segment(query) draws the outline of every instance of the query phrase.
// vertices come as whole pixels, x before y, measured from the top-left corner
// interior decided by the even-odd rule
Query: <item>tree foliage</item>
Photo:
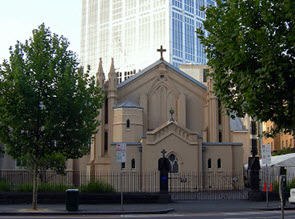
[[[252,118],[263,121],[272,120],[276,125],[276,132],[283,129],[288,132],[294,132],[295,128],[295,68],[294,64],[295,60],[295,1],[289,0],[223,0],[217,0],[217,6],[206,8],[206,21],[204,21],[204,27],[206,31],[199,29],[197,31],[200,38],[206,49],[208,60],[208,65],[212,67],[211,75],[215,83],[214,86],[215,93],[229,111],[234,112],[239,116],[249,114]]]
[[[281,155],[293,153],[295,152],[295,148],[287,147],[280,149],[276,151],[274,151],[272,152],[272,156],[276,156]]]
[[[38,29],[33,30],[33,36],[24,43],[17,42],[14,48],[10,48],[10,57],[9,61],[4,60],[3,64],[0,67],[0,139],[6,146],[6,152],[15,159],[21,159],[29,156],[34,165],[35,181],[38,176],[38,169],[41,161],[49,157],[53,154],[59,154],[68,159],[81,157],[89,152],[91,136],[96,132],[99,124],[96,119],[104,101],[104,93],[97,85],[94,77],[91,78],[79,68],[76,55],[72,51],[68,50],[69,43],[66,38],[50,32],[43,23]],[[36,208],[33,197],[33,208]],[[34,189],[38,186],[34,184]]]
[[[46,175],[46,171],[48,170],[55,171],[57,174],[64,175],[66,174],[65,169],[66,171],[66,159],[62,154],[54,152],[50,153],[52,154],[47,154],[42,157],[41,157],[38,170],[39,172],[39,177],[43,183],[44,179],[44,175]],[[26,169],[31,170],[33,170],[34,164],[34,163],[30,155],[26,155],[16,161],[20,163],[19,165]]]

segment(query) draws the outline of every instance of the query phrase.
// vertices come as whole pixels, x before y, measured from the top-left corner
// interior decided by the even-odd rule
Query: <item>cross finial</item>
[[[174,112],[175,111],[171,108],[169,112],[171,114],[171,118],[170,121],[174,121],[173,116]]]
[[[164,148],[161,152],[163,154],[163,158],[165,158],[165,154],[166,152]]]
[[[157,49],[158,52],[160,52],[161,56],[160,60],[163,60],[163,52],[166,52],[166,49],[163,49],[163,47],[161,44],[160,49]]]

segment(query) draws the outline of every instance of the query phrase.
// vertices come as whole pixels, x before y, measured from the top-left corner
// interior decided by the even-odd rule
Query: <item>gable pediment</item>
[[[127,85],[128,85],[133,82],[138,80],[138,79],[152,71],[154,69],[158,67],[159,67],[157,71],[160,73],[160,74],[168,71],[168,69],[176,73],[185,79],[191,82],[197,86],[198,87],[206,91],[207,89],[207,87],[200,82],[195,79],[179,69],[169,63],[164,60],[159,60],[149,66],[138,73],[119,84],[117,86],[118,89],[122,88]]]
[[[199,136],[197,132],[194,132],[185,128],[180,126],[177,122],[173,121],[168,121],[168,122],[153,130],[147,132],[147,144],[151,145],[156,144],[164,139],[170,137],[168,136],[174,135],[181,139],[187,143],[193,145],[197,145],[198,143],[198,138]]]

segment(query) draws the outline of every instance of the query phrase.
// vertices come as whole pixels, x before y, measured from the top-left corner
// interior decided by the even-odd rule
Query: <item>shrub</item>
[[[250,183],[248,179],[244,179],[244,185],[246,188],[250,188]]]
[[[40,183],[38,186],[38,192],[65,192],[68,187],[64,184],[56,184],[44,183]]]
[[[10,191],[11,185],[10,187],[10,183],[4,180],[0,180],[0,190],[1,192],[5,192]]]
[[[80,187],[80,191],[83,192],[115,192],[115,189],[109,184],[103,181],[98,181],[92,180],[94,181],[90,181],[88,184],[84,185],[81,185]]]
[[[279,191],[279,182],[277,181],[276,180],[273,184],[273,191]]]
[[[272,156],[282,155],[286,154],[293,153],[295,152],[295,149],[293,148],[288,147],[286,148],[280,149],[272,153]]]
[[[291,182],[287,183],[287,192],[290,193],[290,189],[293,188],[295,188],[295,177]]]
[[[40,192],[65,192],[67,190],[68,186],[64,184],[57,184],[43,183],[39,183],[38,186],[37,191]],[[29,183],[30,184],[20,184],[16,186],[15,186],[14,190],[20,192],[32,192],[33,186],[33,185]]]
[[[289,194],[290,193],[290,189],[293,188],[295,188],[295,177],[291,182],[287,182],[286,194],[287,193]],[[273,184],[273,191],[279,191],[279,182],[277,181],[276,180]]]
[[[33,188],[33,184],[32,183],[28,183],[24,184],[26,183],[20,183],[22,184],[17,184],[19,185],[15,186],[14,190],[18,192],[32,192]]]

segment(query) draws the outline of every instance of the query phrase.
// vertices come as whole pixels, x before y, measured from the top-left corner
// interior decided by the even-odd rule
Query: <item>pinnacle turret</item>
[[[116,77],[116,74],[114,64],[114,60],[112,57],[111,62],[111,64],[109,74],[108,73],[109,78],[114,77]]]
[[[116,89],[117,81],[117,76],[115,70],[114,64],[114,60],[112,57],[111,62],[110,70],[108,76],[109,84],[109,88],[110,90],[114,90]]]
[[[96,74],[96,76],[97,80],[101,87],[105,86],[104,85],[105,80],[105,76],[102,65],[102,58],[100,58],[99,61],[99,65],[98,70]]]

